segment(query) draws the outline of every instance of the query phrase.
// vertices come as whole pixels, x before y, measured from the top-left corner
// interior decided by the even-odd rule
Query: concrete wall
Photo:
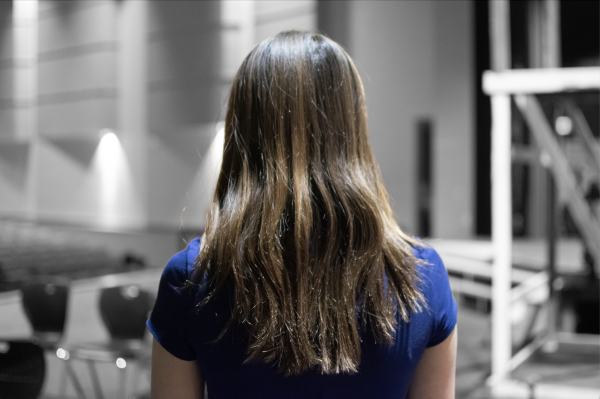
[[[0,3],[0,138],[7,137],[14,129],[14,107],[13,103],[14,95],[14,70],[16,66],[13,42],[13,31],[14,27],[13,20],[13,11],[12,2],[5,1]]]
[[[0,199],[0,215],[52,222],[77,224],[97,228],[119,230],[144,229],[149,227],[176,228],[180,225],[184,208],[193,209],[195,205],[202,210],[199,218],[189,218],[196,228],[203,225],[205,203],[197,204],[196,198],[189,198],[190,187],[196,183],[204,152],[208,149],[215,132],[215,124],[220,120],[219,85],[220,47],[219,2],[170,1],[166,2],[97,0],[89,1],[48,1],[39,2],[39,8],[31,16],[32,28],[17,19],[9,1],[0,4]],[[24,58],[18,41],[26,38],[19,28],[35,38],[31,59]],[[34,88],[16,87],[17,77],[28,73],[35,76]],[[113,131],[118,139],[108,143],[100,139],[102,132]],[[21,119],[34,122],[30,127],[19,125]],[[21,107],[31,114],[21,118]]]
[[[110,1],[70,2],[49,1],[41,2],[38,17],[38,101],[37,105],[38,125],[36,134],[29,144],[36,147],[36,161],[35,170],[37,184],[34,213],[38,218],[95,225],[124,227],[130,224],[125,219],[132,218],[123,209],[130,199],[118,191],[119,201],[112,199],[106,200],[103,191],[113,182],[105,181],[113,176],[106,176],[109,154],[98,154],[99,132],[104,129],[116,131],[118,127],[119,90],[117,85],[118,45],[118,3]]]
[[[222,139],[217,137],[217,126],[224,116],[227,93],[236,70],[247,53],[261,40],[283,29],[315,29],[315,1],[285,2],[258,1],[230,2],[115,0],[61,1],[48,0],[40,2],[19,2],[40,5],[24,14],[15,11],[11,1],[0,3],[0,215],[50,222],[68,223],[115,231],[147,228],[200,229],[204,224],[204,215],[212,194],[215,168]],[[118,140],[100,139],[108,131],[115,133]]]
[[[221,108],[219,88],[220,54],[220,2],[204,2],[178,1],[174,2],[148,2],[147,61],[148,86],[147,101],[147,119],[148,141],[147,155],[148,201],[148,217],[150,225],[178,227],[193,229],[204,225],[204,216],[212,186],[199,178],[206,152],[216,132],[215,126],[220,119]]]
[[[350,17],[350,32],[349,49],[361,74],[366,93],[369,112],[369,124],[373,150],[378,161],[400,225],[406,232],[414,232],[416,219],[415,189],[416,185],[415,132],[418,119],[432,116],[434,109],[434,89],[435,55],[434,4],[430,2],[390,2],[382,1],[375,5],[371,2],[353,2]]]
[[[276,34],[281,31],[294,29],[301,30],[316,30],[316,8],[317,10],[316,1],[312,0],[284,1],[277,2],[266,0],[255,1],[255,18],[256,24],[255,33],[255,37],[257,44],[266,38]]]
[[[339,2],[320,2],[319,28],[344,45],[354,59],[361,74],[366,92],[372,145],[392,201],[393,208],[401,227],[410,233],[415,233],[417,220],[416,168],[417,162],[416,134],[418,120],[429,119],[433,125],[433,184],[432,235],[442,237],[465,238],[473,235],[473,217],[474,183],[472,174],[474,158],[472,145],[474,113],[472,78],[474,64],[472,52],[472,4],[467,1],[399,1]],[[347,24],[339,20],[340,16],[347,16]]]
[[[20,63],[12,34],[23,35],[13,25],[12,8],[2,1],[0,11],[0,139],[0,213],[107,229],[143,229],[148,227],[201,228],[212,191],[211,176],[219,146],[217,123],[223,119],[227,93],[234,74],[245,55],[261,40],[284,29],[314,29],[331,25],[330,35],[348,48],[363,76],[369,109],[372,143],[401,226],[409,232],[415,231],[417,202],[416,187],[416,125],[423,118],[432,120],[434,139],[433,235],[447,237],[467,237],[472,234],[473,182],[472,26],[471,13],[472,3],[465,1],[330,2],[304,1],[191,2],[185,1],[100,0],[71,2],[41,1],[36,23],[36,63]],[[17,105],[30,94],[25,84],[15,88],[11,76],[29,77],[34,71],[37,106],[18,111]],[[100,142],[100,131],[115,131],[119,144]]]
[[[469,1],[435,1],[436,36],[435,41],[436,50],[434,99],[435,103],[434,136],[434,180],[433,235],[437,237],[454,238],[467,238],[475,235],[475,90],[473,77],[475,72],[473,3]]]
[[[13,213],[24,214],[31,209],[33,200],[32,195],[33,184],[31,148],[25,143],[34,132],[35,126],[35,116],[32,111],[35,100],[35,83],[36,65],[34,61],[36,55],[35,44],[36,34],[33,28],[37,12],[35,8],[22,3],[18,7],[9,2],[0,2],[0,199],[0,209]]]

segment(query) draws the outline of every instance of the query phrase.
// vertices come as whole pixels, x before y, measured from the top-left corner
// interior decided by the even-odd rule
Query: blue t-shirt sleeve
[[[427,344],[428,348],[438,345],[442,342],[451,334],[455,327],[457,320],[457,305],[452,294],[449,282],[448,274],[442,260],[436,251],[432,248],[428,247],[420,248],[420,257],[429,263],[423,267],[424,269],[423,278],[424,290],[429,308],[433,318],[433,328]]]
[[[160,280],[156,302],[150,317],[146,324],[149,330],[155,338],[166,350],[179,359],[190,361],[196,359],[196,355],[190,342],[189,332],[190,320],[194,313],[195,304],[195,296],[192,288],[182,289],[192,272],[194,262],[199,250],[199,239],[192,240],[186,249],[173,256],[166,265]]]

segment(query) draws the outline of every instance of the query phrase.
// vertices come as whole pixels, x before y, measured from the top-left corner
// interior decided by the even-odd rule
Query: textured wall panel
[[[118,2],[114,1],[58,1],[56,6],[44,11],[40,10],[39,29],[40,34],[39,41],[39,50],[41,54],[69,48],[84,47],[91,44],[106,42],[114,42],[116,37],[116,15]]]
[[[11,60],[13,56],[13,45],[12,22],[12,2],[8,1],[0,1],[0,68],[4,67],[3,63],[7,60]]]
[[[349,52],[355,61],[364,85],[369,113],[370,138],[375,156],[380,165],[384,181],[391,198],[391,203],[401,227],[411,235],[415,232],[417,210],[414,191],[416,187],[416,142],[414,132],[417,121],[433,114],[435,97],[435,19],[435,2],[419,1],[371,1],[367,2],[349,2],[351,34],[349,40]]]
[[[0,67],[0,108],[3,108],[7,106],[6,101],[1,101],[12,99],[14,95],[14,89],[13,82],[14,72],[13,68],[6,67],[4,68]]]
[[[153,1],[149,2],[151,7],[148,22],[148,30],[150,33],[157,32],[162,32],[166,30],[192,29],[197,31],[202,30],[212,31],[218,28],[218,24],[220,12],[220,1],[190,1],[172,0],[170,1]]]
[[[83,223],[91,221],[99,212],[101,195],[99,177],[92,172],[87,164],[82,164],[64,152],[61,148],[50,143],[45,143],[40,146],[39,159],[40,167],[38,173],[38,194],[37,211],[52,219]]]
[[[0,137],[6,138],[14,134],[15,124],[15,114],[13,101],[14,95],[14,62],[13,47],[12,2],[4,1],[0,1]]]
[[[14,109],[11,107],[4,107],[0,106],[0,139],[5,138],[12,137],[12,133],[15,127],[14,122]]]
[[[316,29],[316,14],[312,13],[305,14],[293,14],[284,19],[265,19],[263,23],[257,24],[256,29],[256,36],[259,42],[284,30],[290,30],[294,29],[299,30],[307,30],[311,31]]]
[[[91,1],[87,2],[61,1],[50,4],[40,10],[39,31],[38,97],[39,107],[38,121],[40,134],[59,136],[69,136],[75,139],[90,137],[103,128],[112,128],[116,127],[117,109],[117,84],[116,67],[118,46],[116,42],[117,34],[118,3],[114,1]]]
[[[282,1],[263,1],[255,1],[255,13],[258,25],[266,19],[285,19],[295,16],[293,15],[312,13],[316,11],[316,0]]]
[[[28,166],[30,150],[28,145],[0,145],[0,212],[15,212],[18,214],[25,213],[28,207],[27,196],[27,190]],[[0,118],[2,117],[2,113],[0,113]]]
[[[218,91],[218,83],[220,56],[219,15],[220,6],[218,2],[174,2],[149,2],[150,8],[148,46],[148,117],[149,129],[154,133],[174,134],[179,130],[178,126],[185,126],[216,122],[219,116]]]
[[[99,88],[115,88],[116,84],[116,53],[110,50],[81,55],[50,60],[39,63],[38,70],[39,81],[38,94],[43,95],[54,93],[61,93]]]
[[[274,35],[283,30],[289,30],[293,29],[304,30],[316,30],[317,26],[316,9],[316,1],[312,0],[302,1],[276,2],[272,1],[255,1],[256,39],[257,43],[270,36]]]
[[[177,131],[177,126],[194,125],[206,122],[211,122],[216,123],[219,116],[219,112],[215,110],[216,96],[206,95],[212,88],[207,88],[200,82],[188,82],[187,86],[182,87],[185,82],[171,81],[168,89],[161,88],[161,90],[151,90],[148,99],[148,106],[150,111],[148,115],[148,122],[152,132],[169,131]]]
[[[60,102],[54,102],[46,104],[40,104],[38,112],[39,128],[40,133],[44,135],[55,136],[61,136],[65,135],[85,137],[91,135],[97,135],[100,130],[104,128],[114,128],[116,125],[116,116],[115,112],[116,104],[116,99],[113,95],[102,98],[96,96],[76,101]]]

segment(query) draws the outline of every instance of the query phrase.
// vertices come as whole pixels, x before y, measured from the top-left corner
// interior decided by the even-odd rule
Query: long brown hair
[[[231,88],[225,123],[225,140],[222,165],[201,250],[195,265],[194,283],[206,282],[208,295],[202,303],[208,302],[227,284],[233,287],[231,323],[243,324],[248,330],[248,361],[275,362],[285,375],[298,374],[313,368],[324,373],[357,372],[361,355],[360,320],[381,342],[392,342],[397,324],[397,314],[407,322],[411,311],[420,311],[424,301],[418,287],[417,262],[410,247],[420,244],[402,232],[394,219],[383,183],[368,140],[366,107],[362,83],[353,62],[340,45],[320,34],[287,30],[263,41],[246,57],[237,73]]]

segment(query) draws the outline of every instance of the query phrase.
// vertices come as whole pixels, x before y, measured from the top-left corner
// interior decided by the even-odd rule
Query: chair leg
[[[139,388],[139,382],[142,369],[141,363],[137,362],[132,362],[132,367],[129,387],[130,387],[130,394],[128,397],[136,398],[137,389]]]
[[[86,362],[90,371],[90,374],[92,378],[92,381],[95,393],[97,399],[104,399],[99,380],[95,366],[94,361],[88,360]]]
[[[120,389],[122,397],[122,398],[127,399],[127,368],[122,368],[124,369],[119,369],[120,375]]]
[[[79,398],[83,398],[85,399],[86,397],[79,381],[68,360],[65,360],[65,370],[66,370],[69,377],[72,382],[76,392]]]
[[[62,398],[66,397],[66,389],[68,372],[67,371],[67,363],[66,365],[67,360],[63,360],[64,363],[62,367],[62,370],[60,378],[59,395]]]
[[[139,399],[150,398],[150,392],[143,392],[141,393],[138,391],[142,385],[141,383],[143,382],[144,390],[146,382],[149,386],[151,384],[150,367],[151,367],[147,359],[141,359],[136,362],[136,369],[135,380],[133,384],[133,393],[135,394],[134,399]],[[205,393],[205,398],[207,397]]]

